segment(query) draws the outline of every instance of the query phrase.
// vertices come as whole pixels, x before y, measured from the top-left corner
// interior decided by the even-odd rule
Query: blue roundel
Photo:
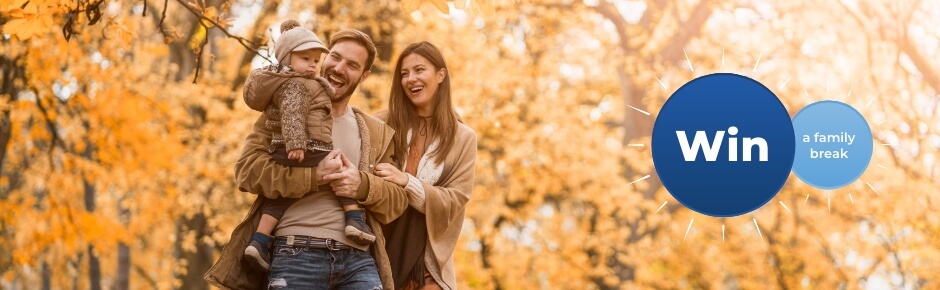
[[[796,153],[793,166],[793,171],[797,177],[809,185],[823,189],[837,189],[852,183],[862,175],[867,168],[871,160],[873,148],[873,138],[869,125],[863,116],[852,107],[844,103],[836,101],[821,101],[809,105],[800,110],[793,119],[796,141]]]
[[[787,110],[776,96],[762,84],[748,77],[727,73],[716,73],[697,78],[680,87],[666,102],[659,113],[653,128],[651,144],[654,166],[665,188],[683,205],[697,212],[714,217],[728,217],[741,215],[753,211],[771,200],[786,182],[793,164],[795,147],[794,130]]]

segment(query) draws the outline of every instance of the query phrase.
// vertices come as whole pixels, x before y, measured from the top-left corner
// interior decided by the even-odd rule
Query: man
[[[278,196],[297,197],[304,196],[288,209],[274,231],[276,239],[274,255],[269,277],[262,272],[250,270],[241,259],[260,218],[261,199],[257,199],[249,211],[248,217],[234,230],[230,241],[223,249],[218,261],[205,275],[205,279],[211,284],[224,289],[260,289],[266,287],[292,289],[363,289],[394,288],[381,225],[396,219],[408,206],[407,195],[403,188],[373,175],[371,171],[375,164],[391,162],[391,141],[394,131],[382,122],[348,105],[350,97],[360,82],[368,77],[376,52],[374,44],[366,34],[357,30],[344,30],[335,34],[330,41],[330,51],[323,63],[323,75],[336,92],[331,100],[334,120],[333,135],[334,146],[343,152],[333,151],[314,168],[286,167],[277,164],[271,159],[267,150],[272,134],[264,129],[263,117],[256,122],[236,165],[236,182],[240,190],[273,198]],[[367,221],[377,237],[372,247],[359,245],[346,239],[342,233],[345,222],[337,196],[351,197],[359,201],[367,210]]]

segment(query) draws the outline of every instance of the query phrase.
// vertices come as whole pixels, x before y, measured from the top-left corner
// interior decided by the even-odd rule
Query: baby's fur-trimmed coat
[[[332,150],[332,116],[331,97],[334,93],[333,88],[322,78],[310,74],[291,71],[285,66],[277,65],[269,65],[252,71],[247,78],[244,88],[244,100],[249,107],[255,110],[264,112],[266,129],[274,134],[271,146],[272,151],[278,146],[286,146],[286,151],[301,149],[328,151]]]

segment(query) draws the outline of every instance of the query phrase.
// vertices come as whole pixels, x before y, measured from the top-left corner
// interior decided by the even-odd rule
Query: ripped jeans
[[[346,289],[355,290],[382,289],[382,285],[374,259],[369,252],[355,249],[337,250],[297,247],[287,246],[286,241],[280,240],[275,243],[275,249],[270,271],[268,289]]]

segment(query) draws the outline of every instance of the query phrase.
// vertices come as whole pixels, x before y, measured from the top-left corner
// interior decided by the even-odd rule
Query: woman
[[[409,207],[402,216],[383,228],[396,287],[402,289],[456,289],[456,281],[453,262],[453,254],[464,218],[466,204],[472,192],[477,143],[474,131],[459,120],[451,100],[449,72],[440,51],[427,41],[409,45],[399,56],[390,95],[389,108],[385,120],[396,132],[392,140],[395,150],[393,158],[402,168],[385,163],[376,165],[375,175],[404,187],[409,194]]]

